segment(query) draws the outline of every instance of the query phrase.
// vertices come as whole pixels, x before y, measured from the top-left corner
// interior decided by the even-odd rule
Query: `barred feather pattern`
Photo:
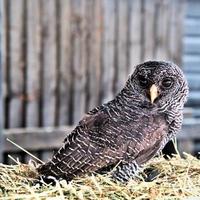
[[[134,73],[129,76],[125,86],[114,99],[107,103],[95,108],[85,115],[74,130],[68,135],[64,141],[64,145],[55,153],[51,160],[38,168],[39,174],[45,178],[52,176],[58,179],[62,178],[71,181],[74,177],[83,175],[87,173],[100,172],[102,168],[114,166],[111,174],[113,178],[123,182],[127,181],[134,177],[142,166],[145,163],[159,152],[171,138],[173,138],[181,128],[183,115],[182,110],[187,98],[188,92],[187,82],[182,72],[179,67],[172,63],[160,61],[149,61],[136,66]],[[156,84],[159,89],[159,95],[155,103],[151,103],[148,93],[149,85]],[[173,81],[173,85],[167,89],[162,87],[162,80],[166,77],[170,77]],[[140,76],[144,76],[149,84],[142,88],[140,83]]]

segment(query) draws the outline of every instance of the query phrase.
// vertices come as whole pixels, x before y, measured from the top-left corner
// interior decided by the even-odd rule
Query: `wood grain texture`
[[[23,103],[24,99],[23,92],[23,87],[24,81],[23,83],[24,64],[25,60],[23,60],[23,9],[24,7],[23,0],[18,0],[14,1],[10,1],[10,29],[9,40],[11,40],[10,45],[10,50],[9,54],[10,58],[9,65],[10,63],[10,88],[11,96],[9,112],[9,127],[12,128],[17,127],[21,127],[23,123],[23,119],[22,115],[23,109]]]
[[[156,2],[158,1],[153,0],[155,1],[145,1],[144,10],[144,31],[144,60],[149,60],[155,58],[155,45],[156,41],[155,40],[157,35],[156,34],[156,23],[157,19],[156,12],[157,6]]]
[[[54,125],[55,119],[55,99],[56,77],[56,16],[56,9],[55,1],[53,0],[46,1],[44,0],[40,3],[42,3],[42,11],[41,9],[42,15],[42,45],[43,53],[42,60],[43,74],[42,80],[43,78],[42,92],[43,90],[42,97],[42,101],[43,99],[42,106],[43,111],[42,116],[43,126],[50,126]]]
[[[40,22],[42,17],[40,11],[40,1],[38,0],[34,0],[36,1],[27,1],[27,14],[28,12],[27,21],[27,38],[28,42],[27,49],[27,71],[26,69],[27,77],[27,101],[26,126],[28,127],[32,127],[36,126],[36,128],[39,124],[39,101],[40,95],[39,97],[40,91],[40,70],[41,64],[40,60],[41,48],[41,26]]]
[[[114,71],[114,66],[115,38],[115,23],[116,17],[115,13],[116,1],[112,0],[110,1],[104,0],[103,3],[103,10],[104,14],[103,19],[103,51],[102,49],[103,55],[102,71],[101,88],[101,102],[105,103],[113,98],[113,91]]]
[[[69,115],[70,107],[69,109],[70,103],[70,94],[71,96],[70,90],[72,79],[73,78],[71,72],[71,58],[72,54],[71,45],[71,20],[70,0],[61,0],[59,1],[60,7],[60,22],[59,20],[60,26],[60,38],[59,42],[60,54],[58,59],[60,59],[59,78],[59,94],[58,92],[59,98],[59,108],[55,109],[59,109],[59,113],[58,117],[59,117],[58,121],[58,125],[67,125],[69,122]]]
[[[85,92],[86,72],[86,55],[87,50],[86,45],[86,36],[87,38],[86,23],[87,5],[87,1],[85,0],[79,1],[81,0],[75,0],[73,1],[72,2],[72,9],[73,25],[72,29],[73,33],[73,62],[72,66],[73,74],[73,123],[77,123],[85,113]]]
[[[5,144],[4,151],[11,151],[9,152],[16,151],[14,152],[19,151],[19,149],[7,141],[6,142],[6,138],[10,138],[9,139],[27,150],[34,151],[41,150],[41,149],[45,150],[50,149],[56,149],[62,146],[62,142],[68,133],[69,134],[73,129],[73,127],[64,126],[66,127],[61,127],[57,128],[53,127],[39,128],[16,129],[11,129],[5,130],[3,139]],[[22,138],[24,139],[22,141],[21,137]]]
[[[3,99],[8,99],[8,87],[7,74],[9,70],[8,68],[9,62],[9,27],[10,29],[9,20],[9,1],[2,0],[0,1],[1,5],[0,11],[1,17],[1,28],[2,26],[1,35],[1,49],[2,47],[1,56],[2,74]],[[4,109],[4,115],[6,115],[5,113],[6,111],[4,107]]]
[[[167,53],[168,47],[169,28],[169,24],[168,22],[170,18],[169,11],[169,3],[171,3],[167,0],[166,0],[161,3],[162,2],[157,2],[157,6],[156,13],[157,13],[156,18],[156,35],[155,54],[155,58],[159,60],[166,60],[168,57]]]
[[[50,150],[60,148],[64,139],[74,128],[74,126],[62,126],[58,127],[34,128],[21,129],[23,128],[13,129],[8,129],[4,131],[3,136],[3,140],[5,145],[3,151],[6,152],[14,152],[19,151],[19,149],[11,144],[7,141],[6,142],[6,138],[8,138],[27,150],[33,151],[42,150]],[[199,134],[198,130],[200,129],[200,120],[189,120],[185,122],[184,123],[180,134],[177,135],[178,142],[179,141],[190,141],[199,138]]]
[[[2,50],[0,53],[0,162],[3,162],[3,139],[2,141],[4,119],[3,108],[3,86],[4,80],[3,82],[2,65]],[[0,25],[2,28],[3,24],[2,17],[3,6],[3,3],[4,2],[0,1]],[[2,46],[2,33],[0,36],[0,46]]]
[[[133,1],[129,1],[130,13],[130,50],[130,60],[129,73],[132,73],[134,69],[133,67],[141,62],[141,53],[142,55],[141,48],[141,1],[139,0],[135,0]]]
[[[11,93],[10,90],[10,72],[9,74],[10,68],[10,55],[9,57],[10,51],[10,41],[9,37],[10,27],[10,19],[9,21],[10,15],[10,2],[9,0],[7,1],[3,0],[2,3],[3,8],[1,13],[2,15],[2,58],[1,62],[2,64],[3,92],[3,98],[4,106],[3,110],[4,114],[4,128],[8,128],[9,126],[9,114],[10,102],[10,98],[9,94]]]
[[[115,69],[116,79],[114,89],[115,89],[114,93],[116,94],[118,91],[122,89],[127,78],[128,73],[127,66],[128,61],[127,60],[127,56],[128,46],[127,44],[128,40],[127,36],[128,30],[128,6],[127,2],[129,1],[119,0],[117,4],[118,15],[117,18],[117,36],[116,40],[117,44],[116,49],[116,56]]]
[[[6,127],[23,127],[66,125],[77,123],[87,111],[100,104],[112,99],[124,84],[128,75],[134,70],[134,66],[144,60],[155,59],[166,59],[174,61],[179,64],[181,60],[181,39],[185,1],[175,0],[152,1],[144,0],[64,0],[53,1],[39,0],[32,1],[18,0],[14,1],[6,0],[3,12],[4,27],[3,32],[3,58],[4,79],[5,123]],[[187,63],[198,66],[199,61],[195,56],[185,58]],[[200,87],[194,83],[195,90]],[[195,67],[186,70],[193,71]],[[199,47],[195,43],[194,49]],[[196,99],[196,94],[191,95]],[[27,10],[24,3],[26,1]],[[26,10],[27,15],[23,12]]]
[[[88,88],[88,102],[87,111],[90,110],[99,104],[100,98],[100,81],[102,70],[101,72],[102,60],[102,30],[103,22],[102,5],[102,1],[100,0],[91,1],[90,2],[89,6],[90,14],[88,20],[88,30],[90,35],[89,44],[89,52],[88,59],[89,57],[88,64],[88,78],[87,83],[89,83]]]
[[[169,58],[176,63],[180,65],[182,64],[182,42],[183,26],[183,22],[185,10],[186,2],[185,0],[181,1],[179,0],[175,0],[177,1],[172,1],[170,12],[171,12],[170,17],[171,15],[170,30],[170,34],[169,49],[170,47],[169,54]],[[179,12],[176,11],[179,10]]]

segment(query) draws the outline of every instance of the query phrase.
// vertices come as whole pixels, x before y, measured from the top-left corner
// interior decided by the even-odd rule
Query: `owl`
[[[44,180],[51,176],[57,179],[63,179],[70,181],[75,177],[94,172],[101,172],[102,169],[111,167],[111,177],[122,182],[126,182],[133,178],[140,168],[149,160],[161,151],[167,142],[173,138],[180,131],[183,118],[183,108],[188,96],[188,85],[183,73],[179,67],[171,62],[157,61],[148,61],[136,66],[134,71],[129,77],[123,89],[118,93],[114,99],[100,106],[95,108],[86,114],[73,131],[65,138],[63,146],[56,152],[50,161],[38,167],[38,172]]]

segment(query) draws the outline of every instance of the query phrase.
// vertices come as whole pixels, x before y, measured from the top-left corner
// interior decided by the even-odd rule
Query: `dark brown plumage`
[[[137,173],[139,167],[159,152],[170,139],[174,137],[176,133],[180,130],[182,122],[182,110],[188,94],[188,88],[186,80],[183,75],[182,71],[175,64],[167,62],[150,61],[139,65],[135,69],[133,73],[128,79],[125,86],[119,94],[111,101],[96,108],[91,111],[80,121],[78,125],[64,141],[64,144],[53,157],[50,161],[38,168],[38,172],[46,179],[49,175],[58,179],[62,178],[69,181],[77,176],[92,172],[101,171],[102,168],[118,165],[112,173],[113,178],[122,181],[127,181]]]

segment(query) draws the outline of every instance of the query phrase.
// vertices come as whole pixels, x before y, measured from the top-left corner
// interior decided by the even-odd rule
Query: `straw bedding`
[[[37,176],[35,168],[32,164],[26,164],[8,165],[0,164],[0,199],[72,199],[70,200],[78,199],[95,199],[137,199],[200,199],[200,160],[188,154],[184,154],[186,158],[181,158],[178,154],[168,161],[161,156],[153,159],[144,166],[145,171],[149,171],[150,176],[154,177],[152,181],[147,182],[147,175],[143,172],[136,178],[127,184],[123,184],[118,182],[113,182],[109,177],[109,175],[93,175],[77,178],[69,183],[63,180],[59,182],[57,181],[55,185],[51,185],[43,184],[42,186],[38,184],[33,184],[33,182]]]

